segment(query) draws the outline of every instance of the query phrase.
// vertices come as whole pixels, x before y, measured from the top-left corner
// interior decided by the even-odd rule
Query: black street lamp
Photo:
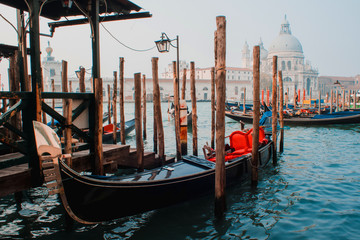
[[[155,41],[157,48],[160,53],[169,52],[171,46],[177,49],[177,63],[176,76],[178,80],[179,78],[179,38],[177,34],[176,39],[174,39],[170,40],[166,33],[163,32],[161,36],[161,39],[157,41]],[[176,46],[174,46],[171,42],[176,40]]]

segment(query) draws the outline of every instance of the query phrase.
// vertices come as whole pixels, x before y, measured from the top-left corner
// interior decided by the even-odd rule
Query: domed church
[[[285,18],[281,25],[280,33],[269,46],[268,52],[264,47],[262,40],[259,41],[260,50],[261,72],[269,74],[272,74],[272,59],[274,55],[278,56],[278,70],[282,70],[284,88],[285,92],[289,88],[289,94],[292,95],[295,89],[306,90],[307,96],[312,88],[312,95],[317,97],[318,87],[318,70],[312,67],[309,61],[305,61],[303,50],[300,41],[291,33],[290,24],[285,15]],[[247,43],[246,42],[241,53],[243,53],[242,60],[243,66],[249,66],[251,62],[250,56]]]

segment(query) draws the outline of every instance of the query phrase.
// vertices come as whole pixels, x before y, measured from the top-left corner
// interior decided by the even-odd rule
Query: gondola
[[[50,180],[47,184],[53,194],[59,193],[64,207],[70,216],[77,221],[86,224],[92,224],[107,221],[156,209],[186,201],[214,191],[215,163],[204,158],[190,155],[184,156],[178,161],[159,168],[124,176],[109,176],[85,175],[75,171],[65,164],[62,158],[59,140],[56,134],[47,126],[39,122],[33,121],[38,154],[42,162],[45,179]],[[226,181],[227,185],[247,179],[251,173],[251,152],[245,152],[241,155],[236,156],[234,151],[232,158],[228,158],[226,164]],[[259,169],[267,165],[271,159],[273,148],[272,140],[267,140],[259,149]]]
[[[341,124],[345,124],[360,123],[360,113],[355,111],[354,112],[348,111],[342,112],[337,112],[330,114],[324,114],[308,116],[298,116],[288,117],[284,118],[284,125],[291,126],[309,126],[320,125]],[[237,112],[226,111],[225,116],[237,121],[241,121],[247,123],[252,123],[253,119],[252,114],[244,114]]]
[[[113,124],[108,124],[103,127],[103,143],[112,143],[113,141]],[[128,136],[135,128],[135,118],[125,122],[125,136]],[[118,143],[120,140],[120,123],[118,123],[117,126],[116,137]]]

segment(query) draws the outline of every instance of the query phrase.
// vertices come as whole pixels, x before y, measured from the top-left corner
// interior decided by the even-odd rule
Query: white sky
[[[103,23],[107,29],[123,43],[135,49],[147,49],[154,46],[154,41],[160,39],[161,32],[165,32],[172,40],[179,34],[180,44],[180,60],[195,61],[195,67],[210,67],[214,64],[213,36],[216,29],[216,16],[222,15],[226,17],[227,23],[227,66],[236,67],[241,67],[241,51],[245,41],[249,44],[251,51],[253,46],[258,44],[261,37],[267,50],[271,43],[278,35],[285,13],[290,23],[292,33],[301,42],[306,60],[319,69],[319,75],[346,76],[354,76],[360,73],[358,60],[360,52],[360,12],[360,0],[300,0],[225,0],[221,1],[209,0],[186,0],[180,1],[166,0],[133,0],[133,2],[152,14],[152,18]],[[119,71],[119,57],[125,57],[125,77],[131,77],[135,73],[140,72],[151,77],[151,57],[159,57],[159,73],[163,72],[167,65],[176,59],[176,49],[172,48],[169,53],[158,53],[156,49],[146,52],[134,52],[117,43],[100,25],[101,77],[111,77],[114,71]],[[91,50],[90,27],[86,25],[76,26],[57,28],[53,38],[41,37],[41,44],[42,56],[46,54],[45,49],[49,40],[53,51],[53,55],[57,61],[68,60],[69,76],[73,75],[80,65],[91,69]],[[13,45],[17,44],[16,33],[10,25],[0,18],[0,43]],[[0,13],[16,26],[16,11],[0,4]],[[7,81],[7,69],[9,65],[8,60],[4,59],[0,62],[0,73],[2,77],[2,82]],[[40,32],[49,33],[48,20],[41,18]]]

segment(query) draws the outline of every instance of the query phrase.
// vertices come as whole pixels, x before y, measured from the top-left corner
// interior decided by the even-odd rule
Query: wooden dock
[[[1,197],[35,187],[31,183],[31,170],[29,167],[28,163],[22,163],[27,157],[20,153],[10,153],[6,154],[0,155],[0,197]],[[104,173],[114,173],[120,168],[137,168],[136,149],[132,148],[128,145],[103,144],[104,168]],[[72,164],[72,168],[76,171],[80,172],[85,171],[90,171],[92,169],[89,150],[81,150],[80,146],[78,151],[73,153]],[[161,166],[161,162],[158,156],[153,152],[144,152],[144,168],[148,169]],[[166,158],[166,163],[174,162],[174,158]],[[17,162],[21,164],[16,164]]]

